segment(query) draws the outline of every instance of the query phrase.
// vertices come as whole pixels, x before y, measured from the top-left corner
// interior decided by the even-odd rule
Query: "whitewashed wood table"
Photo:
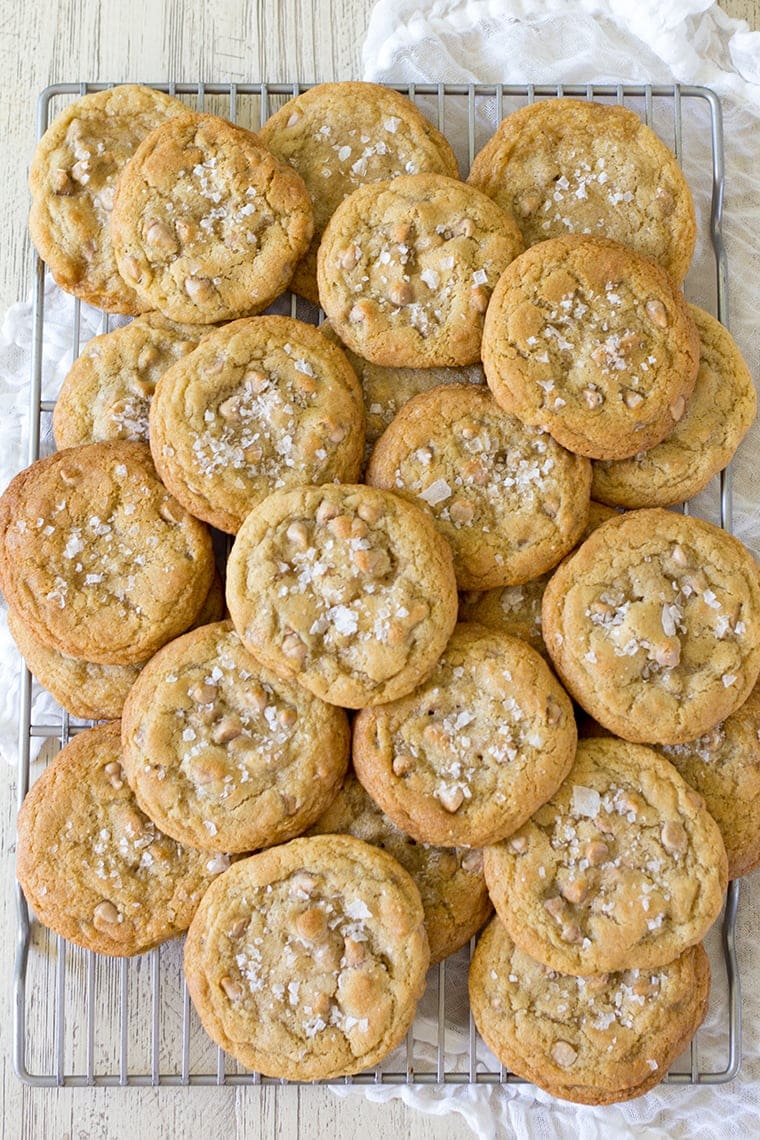
[[[373,0],[103,0],[0,0],[0,65],[5,83],[0,105],[0,215],[3,219],[3,256],[0,260],[0,311],[29,292],[33,260],[26,229],[26,169],[34,144],[36,95],[50,83],[68,81],[207,81],[232,82],[341,80],[360,77],[360,52]],[[2,853],[0,903],[0,1035],[2,1039],[2,1085],[0,1089],[0,1137],[30,1140],[126,1140],[144,1135],[167,1137],[223,1137],[233,1140],[304,1140],[308,1137],[407,1137],[411,1140],[456,1140],[468,1131],[458,1116],[427,1118],[396,1102],[374,1106],[358,1092],[344,1101],[323,1087],[30,1089],[14,1077],[11,1062],[11,984],[15,937],[14,876],[15,790],[10,771],[0,783],[0,849]],[[724,0],[721,7],[759,27],[760,0]]]

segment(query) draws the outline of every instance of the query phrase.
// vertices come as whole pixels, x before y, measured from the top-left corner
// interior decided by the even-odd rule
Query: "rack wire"
[[[175,941],[134,959],[107,958],[68,943],[33,920],[17,884],[17,937],[14,979],[14,1068],[21,1081],[33,1086],[255,1085],[284,1083],[245,1070],[208,1040],[192,1007],[182,975],[180,944]],[[719,100],[711,90],[696,86],[607,85],[398,85],[455,145],[463,172],[501,118],[523,104],[564,95],[630,106],[666,140],[685,169],[694,153],[711,165],[710,200],[700,204],[709,214],[709,254],[713,262],[714,297],[711,307],[723,324],[728,324],[727,267],[721,232],[724,183],[722,120]],[[340,1082],[346,1084],[495,1084],[521,1081],[498,1064],[479,1039],[466,1004],[466,971],[475,943],[432,970],[418,1016],[403,1045],[375,1069]],[[709,1020],[664,1080],[672,1084],[721,1084],[735,1078],[741,1065],[741,999],[735,943],[740,884],[729,885],[722,925],[712,941],[713,993]],[[152,84],[200,110],[214,112],[255,130],[277,107],[307,88],[309,84],[168,84]],[[17,794],[19,807],[43,761],[32,763],[32,741],[45,737],[44,755],[48,759],[86,724],[60,710],[56,723],[36,723],[32,715],[33,680],[25,669],[22,676]],[[43,399],[43,366],[46,348],[46,269],[38,259],[35,266],[30,400],[29,463],[38,458],[49,436],[54,399]],[[48,87],[39,96],[37,126],[40,138],[55,113],[76,97],[114,84],[66,83]],[[720,476],[720,522],[731,530],[731,479],[727,472]],[[318,311],[293,295],[285,303],[292,315],[316,323]],[[81,304],[74,300],[71,327],[71,360],[80,353]],[[113,321],[104,313],[99,332],[108,332]]]

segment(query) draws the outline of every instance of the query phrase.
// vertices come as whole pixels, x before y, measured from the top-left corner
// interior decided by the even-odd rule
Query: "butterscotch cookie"
[[[229,864],[228,856],[187,849],[166,836],[139,810],[121,767],[120,724],[115,722],[78,733],[31,788],[19,812],[16,872],[27,899],[39,921],[70,941],[99,953],[121,956],[137,955],[185,931],[207,887]]]
[[[565,686],[585,710],[616,735],[638,742],[683,743],[703,734],[734,711],[748,698],[760,672],[760,588],[756,560],[738,540],[703,520],[651,508],[620,516],[603,524],[557,570],[545,590],[542,607],[543,634],[552,659]]]
[[[84,95],[57,115],[39,143],[30,166],[29,177],[32,205],[29,220],[30,235],[42,259],[46,262],[60,287],[107,311],[132,315],[148,308],[118,273],[110,237],[109,222],[117,177],[144,137],[161,122],[187,112],[185,105],[161,92],[135,85],[125,85]]]
[[[368,484],[392,490],[431,511],[439,529],[451,545],[458,586],[462,589],[486,589],[529,581],[553,567],[579,541],[588,517],[591,472],[588,461],[565,450],[542,431],[528,427],[498,406],[488,390],[472,386],[455,385],[437,388],[414,398],[402,408],[373,450],[366,474]]]
[[[563,784],[516,834],[483,852],[486,879],[496,911],[517,947],[551,969],[581,976],[608,971],[657,968],[701,940],[720,912],[727,883],[726,853],[718,826],[704,807],[704,802],[665,759],[651,749],[611,738],[580,741],[575,762]]]
[[[389,854],[352,837],[332,835],[297,839],[237,863],[207,892],[189,931],[185,949],[185,972],[190,993],[206,1031],[220,1046],[246,1066],[271,1076],[297,1080],[321,1080],[356,1073],[377,1063],[402,1040],[411,1023],[424,986],[429,954],[419,893],[410,876]]]
[[[507,116],[474,160],[468,180],[514,214],[527,246],[568,233],[585,233],[612,238],[660,264],[678,283],[684,279],[693,254],[696,235],[695,209],[690,191],[673,153],[632,111],[622,107],[562,98],[536,102]]]
[[[459,178],[458,162],[448,142],[407,97],[389,88],[369,83],[345,82],[319,84],[288,101],[261,127],[260,138],[278,158],[294,167],[303,179],[312,197],[316,230],[310,248],[297,267],[290,287],[313,303],[319,304],[316,276],[317,250],[327,223],[341,201],[362,184],[383,181],[402,175],[428,171]]]
[[[147,313],[125,326],[94,338],[87,343],[64,380],[53,412],[53,432],[58,450],[86,443],[116,439],[147,440],[150,401],[158,379],[169,366],[195,348],[201,337],[211,330],[210,326],[177,324],[156,313]]]
[[[705,487],[713,476],[727,465],[755,418],[757,402],[753,379],[732,336],[713,316],[691,304],[690,310],[700,335],[700,362],[695,387],[684,414],[668,437],[659,444],[628,459],[613,461],[598,461],[593,464],[592,491],[595,497],[607,503],[628,508],[672,505],[693,497]]]
[[[355,720],[352,752],[356,775],[373,798],[400,828],[421,842],[450,846],[479,847],[510,835],[555,791],[573,764],[577,736],[571,702],[541,657],[525,643],[483,626],[458,625],[432,675],[410,695],[376,709],[364,709]]]
[[[89,720],[112,720],[121,717],[124,702],[144,663],[125,665],[99,664],[67,656],[39,641],[12,609],[8,609],[7,616],[9,630],[29,669],[37,680],[67,712],[79,718]],[[194,621],[194,626],[221,620],[224,609],[224,594],[220,575],[216,573],[207,597]]]
[[[371,799],[353,773],[349,772],[336,798],[310,830],[309,834],[346,833],[386,850],[410,873],[420,892],[424,913],[425,926],[430,946],[431,964],[435,964],[465,945],[489,917],[492,908],[482,871],[482,854],[479,850],[435,847],[417,842],[394,824]]]
[[[311,202],[304,183],[294,169],[278,161],[254,134],[215,116],[189,113],[151,132],[140,145],[119,179],[111,220],[111,234],[119,271],[146,307],[157,309],[173,320],[191,323],[213,323],[260,312],[287,287],[296,263],[308,246],[313,230]]]
[[[628,969],[613,973],[581,977],[559,974],[536,962],[516,946],[497,917],[478,941],[469,972],[470,1005],[478,1031],[503,1065],[556,1097],[584,1104],[606,1104],[632,1099],[650,1090],[666,1076],[669,1067],[688,1044],[706,1015],[710,984],[709,960],[701,943],[690,948],[673,961],[656,969]]]
[[[429,675],[443,650],[456,621],[457,595],[450,549],[427,514],[395,495],[364,486],[329,484],[273,494],[250,513],[236,537],[227,567],[227,604],[236,629],[247,648],[266,666],[281,676],[298,681],[322,699],[351,709],[381,703],[406,694]]]
[[[344,354],[320,335],[317,329],[298,320],[277,316],[260,316],[234,322],[210,334],[191,354],[175,364],[159,381],[150,411],[151,448],[158,472],[169,490],[196,516],[228,532],[236,533],[250,510],[275,490],[333,481],[352,482],[358,478],[363,455],[364,429],[363,403],[359,383]]]
[[[143,811],[167,834],[183,843],[213,851],[248,852],[293,838],[312,824],[336,795],[348,763],[350,737],[346,713],[318,700],[302,687],[282,680],[261,667],[245,649],[229,621],[205,626],[174,640],[147,663],[127,698],[121,723],[125,774]]]
[[[372,363],[413,368],[468,365],[480,360],[483,317],[499,275],[524,247],[515,221],[478,190],[439,174],[416,174],[358,188],[338,207],[327,226],[319,249],[317,270],[321,305],[339,336],[349,348]]]
[[[31,465],[15,477],[0,499],[0,583],[9,605],[38,640],[68,656],[104,664],[133,664],[144,660],[193,621],[209,591],[215,569],[210,535],[204,525],[189,515],[158,481],[147,444],[120,441],[88,444],[58,452]]]
[[[570,235],[534,245],[508,267],[499,281],[488,309],[483,338],[483,361],[488,381],[498,403],[528,424],[544,428],[569,450],[598,459],[622,459],[659,443],[682,418],[697,375],[699,359],[699,334],[681,292],[659,266],[624,246],[604,238]]]

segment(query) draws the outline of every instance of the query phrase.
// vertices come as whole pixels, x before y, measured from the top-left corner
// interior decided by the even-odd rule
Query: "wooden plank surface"
[[[300,79],[304,81],[357,78],[360,74],[360,52],[373,0],[152,0],[0,0],[0,63],[5,85],[0,106],[0,215],[3,219],[3,255],[0,259],[0,311],[29,292],[33,256],[26,233],[26,167],[35,143],[34,99],[48,83],[67,80],[118,81],[198,80],[245,81]],[[403,1136],[415,1140],[454,1140],[469,1133],[458,1115],[433,1118],[417,1114],[398,1101],[379,1107],[358,1093],[343,1101],[324,1088],[194,1089],[34,1090],[21,1085],[12,1074],[10,1041],[12,1021],[11,999],[15,922],[13,887],[15,789],[9,776],[0,790],[0,835],[2,855],[0,893],[0,1023],[2,1038],[2,1082],[0,1086],[0,1139],[5,1140],[129,1140],[138,1136],[272,1140],[304,1140],[315,1137],[373,1140]],[[760,0],[723,0],[722,8],[758,28]]]

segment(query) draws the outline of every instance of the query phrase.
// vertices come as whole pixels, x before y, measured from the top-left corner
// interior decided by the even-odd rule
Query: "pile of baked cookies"
[[[0,501],[0,576],[12,631],[33,673],[74,716],[106,723],[78,732],[32,788],[19,815],[18,876],[37,918],[74,942],[105,954],[134,955],[188,929],[184,962],[191,995],[209,1035],[244,1064],[269,1075],[305,1080],[332,1078],[376,1065],[406,1035],[430,965],[462,947],[497,910],[473,954],[469,995],[478,1030],[503,1064],[561,1097],[598,1104],[640,1095],[661,1080],[706,1013],[710,973],[701,940],[720,912],[727,881],[759,864],[760,584],[753,556],[725,531],[667,508],[700,491],[727,463],[756,414],[753,383],[729,334],[680,292],[696,240],[693,200],[670,150],[628,109],[567,99],[538,102],[505,118],[462,182],[450,144],[403,95],[364,83],[317,86],[286,103],[257,135],[148,89],[126,86],[85,96],[54,120],[31,163],[32,237],[61,287],[133,322],[87,343],[64,383],[53,417],[57,452],[17,475]],[[288,317],[259,314],[289,287],[327,312],[321,329]],[[222,586],[209,527],[235,536]]]

